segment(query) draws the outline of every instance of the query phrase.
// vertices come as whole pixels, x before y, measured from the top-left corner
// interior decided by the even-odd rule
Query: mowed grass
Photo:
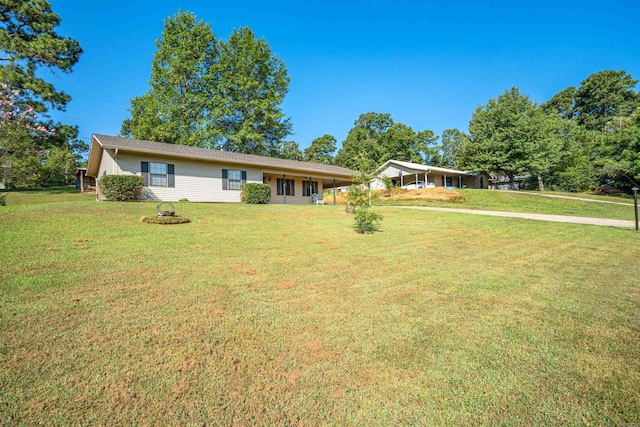
[[[13,190],[0,192],[2,194],[6,196],[6,205],[44,204],[49,203],[57,203],[65,201],[71,202],[95,200],[95,193],[88,193],[82,194],[76,193],[74,186],[64,186],[60,187],[52,187],[43,189],[25,190]]]
[[[191,218],[190,224],[156,225],[141,223],[140,217],[154,214],[155,203],[98,203],[79,196],[79,201],[0,207],[0,422],[4,424],[187,425],[618,425],[640,421],[640,268],[638,264],[640,233],[625,229],[431,212],[385,209],[381,233],[360,236],[351,230],[352,220],[340,206],[261,206],[176,203],[176,213]]]

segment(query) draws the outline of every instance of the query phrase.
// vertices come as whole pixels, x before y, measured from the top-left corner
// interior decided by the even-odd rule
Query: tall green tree
[[[284,141],[279,144],[274,146],[272,152],[268,153],[270,157],[274,157],[279,158],[299,161],[303,161],[304,157],[302,152],[299,147],[298,143],[294,141]]]
[[[69,94],[56,90],[52,84],[44,80],[42,71],[70,73],[82,53],[82,49],[76,40],[59,35],[55,30],[62,19],[52,11],[51,6],[46,0],[0,0],[0,80],[14,90],[19,90],[20,94],[17,103],[24,109],[32,108],[37,112],[45,112],[48,106],[62,111],[70,100]]]
[[[631,187],[640,187],[640,112],[635,111],[621,127],[614,132],[608,133],[602,137],[602,143],[597,151],[597,160],[598,164],[601,168],[601,178],[604,183],[612,184],[619,188],[629,191]]]
[[[379,166],[386,161],[392,159],[417,163],[440,162],[433,158],[438,155],[433,145],[437,142],[438,137],[434,135],[432,131],[426,130],[417,133],[410,127],[401,123],[394,123],[379,138],[383,150],[383,154],[379,161]]]
[[[600,132],[587,130],[573,121],[566,120],[562,125],[562,140],[559,158],[558,162],[551,167],[545,178],[549,188],[553,190],[579,192],[593,190],[598,184],[600,176],[600,170],[596,163],[597,150],[601,145],[603,137]]]
[[[336,149],[336,139],[332,135],[326,134],[313,140],[310,145],[304,151],[304,160],[310,162],[332,165],[334,158],[333,154]]]
[[[229,151],[252,154],[265,155],[272,151],[291,131],[291,123],[281,110],[281,105],[288,90],[290,79],[283,61],[276,57],[265,40],[256,38],[252,30],[248,28],[241,28],[232,32],[228,41],[220,44],[220,60],[208,75],[208,81],[215,82],[210,116],[219,135],[222,148]]]
[[[604,70],[593,74],[583,80],[575,95],[575,111],[579,123],[589,130],[596,130],[605,132],[607,123],[612,119],[619,116],[626,117],[630,116],[638,107],[638,95],[634,90],[638,80],[634,79],[624,71]]]
[[[470,140],[463,146],[461,159],[464,167],[477,172],[496,173],[507,175],[512,186],[516,175],[531,173],[538,176],[540,187],[544,190],[543,174],[559,161],[561,134],[560,119],[546,114],[527,96],[520,93],[518,87],[514,87],[494,99],[490,99],[488,104],[477,108],[469,124]]]
[[[384,156],[385,150],[382,144],[381,139],[384,134],[394,123],[390,115],[372,112],[368,112],[360,115],[354,122],[354,126],[350,131],[343,143],[335,158],[335,164],[341,166],[365,173],[369,173],[382,164],[381,160]]]
[[[540,107],[548,114],[555,114],[564,119],[571,120],[575,113],[576,94],[577,90],[574,86],[570,86],[552,97],[552,98]]]
[[[151,88],[147,93],[132,100],[130,109],[131,117],[123,122],[121,134],[139,139],[202,147],[214,147],[217,139],[216,129],[210,126],[207,116],[211,95],[216,86],[210,86],[206,77],[218,62],[218,44],[210,25],[202,20],[198,21],[193,13],[178,11],[175,16],[165,19],[162,35],[156,41],[157,50],[153,58],[150,84]]]
[[[46,113],[49,108],[64,110],[71,98],[68,94],[55,89],[54,85],[43,78],[46,70],[53,75],[57,72],[70,73],[83,51],[76,40],[59,35],[55,30],[62,20],[52,9],[50,4],[45,0],[24,1],[20,0],[0,0],[0,167],[6,185],[18,187],[31,187],[43,184],[41,169],[43,164],[65,135],[63,129],[68,126],[46,120],[46,115],[36,113]]]
[[[384,114],[369,112],[359,116],[335,158],[335,164],[363,172],[370,173],[389,159],[420,163],[432,160],[437,154],[434,145],[438,138],[429,130],[424,130],[416,133],[411,127],[401,123],[395,123],[389,114]]]
[[[438,148],[441,154],[441,161],[439,165],[433,164],[436,166],[441,166],[454,169],[460,169],[460,157],[462,148],[468,140],[469,136],[457,129],[444,129],[441,139],[441,144]]]

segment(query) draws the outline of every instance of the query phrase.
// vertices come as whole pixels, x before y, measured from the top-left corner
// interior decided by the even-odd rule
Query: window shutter
[[[168,187],[175,187],[175,169],[173,164],[167,164],[168,180]]]
[[[143,180],[143,185],[148,187],[149,183],[149,162],[141,162],[141,169]]]
[[[222,169],[222,188],[223,190],[227,190],[228,188],[228,172],[226,169]]]
[[[241,181],[242,179],[241,185],[245,185],[247,181],[247,172],[245,171],[241,171]]]

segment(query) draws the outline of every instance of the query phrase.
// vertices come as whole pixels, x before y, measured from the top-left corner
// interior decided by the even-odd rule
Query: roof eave
[[[297,168],[290,166],[282,165],[266,165],[257,161],[238,159],[219,159],[203,156],[192,155],[181,153],[170,153],[160,150],[125,147],[115,144],[101,144],[98,139],[94,137],[95,141],[99,143],[103,149],[117,149],[122,153],[126,152],[133,153],[141,153],[152,154],[164,157],[180,158],[208,162],[237,165],[249,165],[272,171],[288,171],[301,174],[331,177],[341,177],[351,179],[351,173],[342,173],[335,171],[325,171],[301,168]],[[96,174],[100,163],[98,159],[96,167]],[[93,151],[93,140],[91,149]]]
[[[87,164],[87,170],[86,175],[88,176],[97,177],[101,160],[103,150],[103,146],[99,141],[94,134],[91,141],[89,154]]]

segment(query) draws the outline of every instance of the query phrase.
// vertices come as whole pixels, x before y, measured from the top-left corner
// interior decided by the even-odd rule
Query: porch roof
[[[434,172],[446,174],[454,176],[469,176],[474,174],[472,172],[455,170],[427,165],[425,165],[414,163],[395,160],[389,160],[376,170],[376,174],[379,174],[393,164],[397,165],[410,170],[415,173],[422,173],[426,172],[429,173]]]

